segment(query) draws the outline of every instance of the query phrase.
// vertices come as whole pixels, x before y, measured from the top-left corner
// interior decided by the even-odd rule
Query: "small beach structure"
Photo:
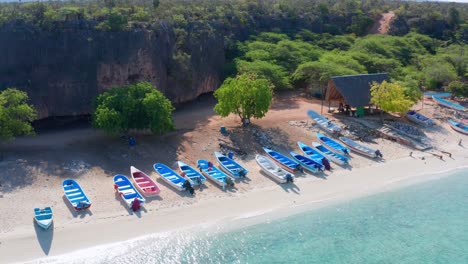
[[[423,126],[430,126],[434,125],[434,121],[432,119],[425,116],[413,110],[411,110],[406,113],[406,118],[412,122]]]
[[[350,149],[346,147],[332,139],[322,134],[317,132],[316,135],[320,142],[327,146],[328,148],[337,153],[342,154],[349,155],[350,153]]]
[[[152,196],[158,196],[161,190],[159,186],[147,175],[133,166],[130,167],[131,174],[136,186],[143,196],[149,197]]]
[[[461,105],[447,100],[436,96],[432,96],[433,100],[437,102],[438,104],[443,106],[449,108],[459,111],[466,111],[466,108]]]
[[[177,162],[179,168],[180,174],[181,176],[185,177],[190,181],[192,185],[200,185],[205,183],[207,179],[204,175],[194,168],[181,161]]]
[[[174,188],[179,191],[185,191],[186,189],[186,185],[184,185],[187,180],[176,172],[166,165],[161,163],[157,163],[153,165],[154,169],[161,177],[164,181]]]
[[[284,155],[276,151],[267,148],[263,148],[264,150],[268,155],[268,157],[288,171],[294,173],[294,172],[298,172],[300,168],[300,164]]]
[[[344,165],[348,163],[348,158],[340,154],[334,152],[323,145],[319,143],[315,142],[312,142],[313,147],[317,150],[323,155],[327,157],[327,158],[340,165]]]
[[[51,226],[53,219],[53,213],[51,207],[46,207],[44,208],[34,208],[34,219],[38,226],[46,230]]]
[[[66,197],[74,209],[74,210],[79,211],[84,210],[89,208],[92,204],[84,192],[79,184],[75,180],[71,179],[67,179],[62,182],[62,186]]]
[[[382,157],[382,153],[378,150],[375,150],[362,145],[346,137],[341,137],[338,139],[350,148],[354,150],[353,151],[362,155],[373,158]]]
[[[122,175],[118,174],[120,175],[115,175],[113,179],[114,183],[114,188],[115,190],[123,200],[128,207],[135,211],[139,210],[141,205],[145,202],[145,198],[139,193],[130,181],[125,175]]]
[[[449,123],[452,129],[463,134],[468,135],[468,125],[462,124],[464,123],[459,122],[449,119]]]
[[[333,102],[357,108],[359,113],[363,115],[364,113],[364,107],[371,106],[371,96],[370,89],[373,82],[380,83],[384,81],[389,81],[388,73],[376,73],[372,74],[364,74],[340,76],[334,76],[330,78],[325,94],[325,100],[330,104]]]
[[[284,183],[293,182],[294,178],[293,174],[290,173],[283,169],[270,159],[262,155],[257,154],[255,158],[257,163],[264,172],[270,177],[274,180],[279,183]]]
[[[232,178],[222,171],[215,166],[214,166],[212,162],[205,160],[199,160],[197,161],[198,167],[206,177],[221,187],[225,190],[226,186],[233,186],[234,184],[234,179]]]

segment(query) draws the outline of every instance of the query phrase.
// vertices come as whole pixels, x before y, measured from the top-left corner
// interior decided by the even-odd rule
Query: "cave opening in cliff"
[[[70,129],[87,128],[91,128],[91,115],[77,115],[75,116],[54,116],[41,119],[34,121],[32,124],[36,133],[47,132],[45,131],[65,130]]]

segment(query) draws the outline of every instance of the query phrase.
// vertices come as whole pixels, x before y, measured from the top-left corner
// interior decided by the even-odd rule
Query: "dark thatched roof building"
[[[331,77],[328,83],[328,87],[326,91],[325,100],[329,102],[343,102],[353,107],[362,107],[370,105],[371,94],[370,93],[370,88],[373,82],[382,83],[384,80],[389,81],[388,75],[385,73],[378,73],[374,74],[370,74],[352,75]]]

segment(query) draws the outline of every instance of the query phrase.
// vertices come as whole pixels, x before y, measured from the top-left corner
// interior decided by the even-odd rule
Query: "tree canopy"
[[[140,82],[140,83],[117,87],[113,87],[108,91],[98,96],[96,102],[96,109],[93,115],[93,124],[96,128],[100,128],[110,133],[116,133],[127,132],[131,129],[143,130],[148,128],[153,133],[159,135],[174,129],[172,117],[172,113],[174,109],[170,101],[149,82]]]
[[[387,112],[406,113],[414,103],[409,99],[405,95],[405,91],[403,87],[398,84],[384,81],[381,84],[374,82],[371,87],[371,102],[383,110]]]
[[[250,118],[263,118],[268,111],[273,98],[272,85],[267,79],[251,74],[241,74],[234,78],[227,78],[223,83],[219,89],[215,91],[214,95],[218,101],[214,109],[215,112],[223,117],[225,117],[232,113],[238,115],[241,119],[244,125],[250,123]]]
[[[453,81],[448,85],[447,90],[453,94],[454,96],[463,97],[468,97],[468,84],[458,81]]]
[[[34,133],[33,127],[31,126],[31,122],[36,119],[37,116],[35,108],[27,103],[28,97],[26,93],[13,88],[9,88],[0,92],[0,141],[8,140],[21,135],[29,135]]]

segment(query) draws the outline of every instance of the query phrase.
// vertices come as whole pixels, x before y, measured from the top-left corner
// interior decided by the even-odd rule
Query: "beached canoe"
[[[187,180],[173,170],[169,167],[164,164],[160,163],[157,163],[153,165],[153,166],[156,172],[161,176],[163,180],[173,187],[179,191],[185,191],[186,189],[185,185],[184,184]]]
[[[453,120],[449,119],[449,123],[452,129],[463,134],[468,135],[468,125],[466,125],[460,122],[457,122]]]
[[[84,210],[89,208],[92,204],[84,192],[79,184],[74,180],[70,179],[67,179],[62,182],[62,185],[65,195],[70,203],[76,211]]]
[[[375,150],[362,145],[348,138],[344,137],[340,137],[339,140],[345,144],[347,146],[357,153],[373,158],[382,157],[382,155],[380,151],[379,150]]]
[[[460,111],[464,111],[467,109],[461,105],[447,100],[436,96],[433,96],[434,101],[435,101],[440,105],[456,110]]]
[[[317,137],[321,142],[322,143],[328,147],[333,151],[340,154],[344,154],[349,155],[350,153],[350,149],[346,147],[332,139],[322,134],[317,132],[316,135]]]
[[[411,110],[406,113],[406,118],[411,121],[417,124],[418,124],[428,127],[426,126],[430,126],[434,125],[434,121],[432,119],[425,116],[413,110]]]
[[[235,178],[243,178],[247,176],[248,171],[243,167],[239,164],[233,160],[220,153],[215,151],[214,154],[219,164],[221,169],[229,175]]]
[[[316,149],[309,146],[301,142],[297,142],[298,145],[301,150],[306,156],[315,161],[318,163],[319,163],[326,167],[324,163],[325,160],[329,167],[330,165],[330,160]],[[326,168],[329,169],[331,168]]]
[[[324,166],[322,164],[307,157],[299,154],[295,152],[291,151],[290,154],[292,158],[302,166],[302,168],[303,168],[313,173],[315,173],[323,169]]]
[[[142,195],[147,197],[159,195],[159,194],[161,190],[159,186],[147,175],[143,172],[132,166],[130,168],[131,174],[136,186]]]
[[[129,179],[124,175],[115,175],[113,179],[114,183],[114,189],[116,190],[127,206],[135,211],[138,210],[141,205],[145,202],[145,198],[141,195],[133,185]]]
[[[300,167],[299,163],[276,151],[267,148],[263,148],[264,150],[268,155],[271,159],[288,171],[293,173],[298,171]]]
[[[234,179],[229,176],[225,173],[219,169],[210,162],[206,160],[198,160],[197,162],[198,166],[202,171],[202,172],[207,178],[211,180],[215,183],[220,186],[224,189],[229,185],[234,185]]]
[[[46,207],[44,208],[34,208],[34,219],[38,226],[46,230],[50,227],[53,221],[53,213],[51,207]]]
[[[327,132],[331,134],[335,134],[340,132],[341,131],[341,127],[332,122],[326,118],[322,116],[316,112],[312,110],[308,110],[307,113],[309,117],[315,121],[320,128]]]
[[[192,185],[200,185],[205,183],[207,179],[204,175],[194,168],[181,161],[178,161],[177,163],[180,171],[180,175],[189,179]]]
[[[343,155],[336,153],[321,144],[316,142],[312,142],[313,147],[316,149],[329,159],[336,163],[340,165],[344,165],[348,163],[348,158]]]
[[[294,178],[293,174],[290,173],[283,169],[270,159],[264,156],[260,155],[257,154],[255,158],[257,163],[264,172],[274,180],[279,183],[284,183],[293,182]]]

